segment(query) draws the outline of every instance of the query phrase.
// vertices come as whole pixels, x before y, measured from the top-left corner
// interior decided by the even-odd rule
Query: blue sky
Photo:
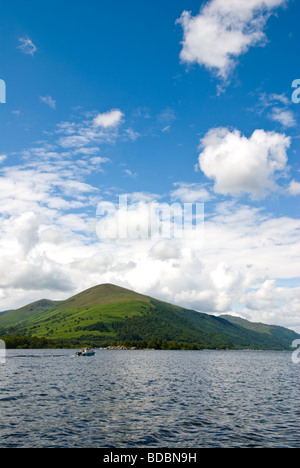
[[[142,2],[134,1],[105,2],[90,0],[86,2],[47,2],[13,0],[1,7],[0,34],[0,78],[6,82],[7,104],[0,104],[1,235],[0,240],[0,261],[3,278],[0,287],[0,309],[13,308],[43,297],[64,298],[85,288],[108,281],[163,299],[210,313],[237,313],[249,319],[281,324],[300,330],[299,303],[299,195],[300,191],[299,156],[299,105],[292,103],[292,82],[299,77],[299,3],[292,0],[241,0],[238,5],[232,0]],[[132,210],[135,219],[140,219],[140,203],[153,201],[205,203],[206,237],[203,243],[172,239],[117,242],[105,242],[96,235],[98,202],[115,202],[121,193],[136,203]]]

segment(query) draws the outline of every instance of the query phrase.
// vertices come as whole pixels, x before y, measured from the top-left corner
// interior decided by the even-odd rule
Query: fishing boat
[[[95,351],[93,349],[87,348],[85,348],[81,350],[76,353],[77,356],[93,356],[95,355]]]

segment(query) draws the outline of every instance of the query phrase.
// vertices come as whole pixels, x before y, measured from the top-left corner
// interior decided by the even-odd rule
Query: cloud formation
[[[174,183],[174,187],[176,187],[170,194],[172,200],[178,200],[184,203],[208,202],[211,198],[211,195],[207,189],[203,185],[195,183],[181,183],[177,182],[179,183]]]
[[[296,126],[296,120],[295,115],[293,111],[290,107],[292,105],[292,101],[284,93],[282,94],[270,93],[272,94],[263,93],[259,95],[259,102],[253,110],[260,115],[266,112],[267,117],[273,121],[279,123],[285,128],[291,128]]]
[[[245,193],[249,194],[255,198],[260,198],[265,196],[268,191],[272,191],[278,188],[276,181],[276,177],[283,174],[286,168],[287,160],[287,151],[291,143],[291,139],[284,134],[280,134],[275,132],[267,132],[263,130],[255,130],[249,139],[237,130],[231,131],[226,128],[216,128],[209,131],[201,141],[201,152],[199,158],[199,165],[204,174],[210,179],[214,181],[214,189],[216,193],[227,195],[237,195]]]
[[[100,113],[95,117],[94,121],[94,125],[97,127],[101,127],[105,129],[118,126],[121,122],[124,115],[119,109],[114,109],[104,113]]]
[[[293,113],[291,110],[282,108],[274,107],[270,115],[270,118],[275,121],[280,123],[283,127],[287,128],[296,126],[296,121]]]
[[[300,182],[293,180],[290,184],[288,189],[291,195],[296,196],[296,195],[300,195]]]
[[[56,109],[56,101],[50,96],[40,96],[40,101],[43,103],[47,105],[54,110]]]
[[[19,44],[18,48],[23,54],[32,56],[36,53],[38,49],[37,48],[29,37],[19,38],[20,46]]]
[[[234,67],[239,56],[246,53],[250,47],[265,44],[267,38],[264,31],[267,20],[272,12],[280,6],[285,4],[286,0],[211,0],[205,3],[198,15],[192,16],[191,12],[185,11],[177,22],[182,24],[184,35],[180,57],[183,62],[189,64],[195,63],[217,73],[222,79],[226,79]]]

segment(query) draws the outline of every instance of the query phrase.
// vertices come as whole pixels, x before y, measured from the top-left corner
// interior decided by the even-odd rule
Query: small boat
[[[87,348],[85,348],[81,350],[76,353],[77,356],[93,356],[95,355],[95,351],[93,349]]]

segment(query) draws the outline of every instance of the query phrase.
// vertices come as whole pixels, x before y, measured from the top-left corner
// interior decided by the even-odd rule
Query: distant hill
[[[0,327],[6,327],[14,325],[21,321],[50,308],[54,306],[60,302],[58,302],[43,299],[28,305],[16,310],[7,311],[0,317],[1,323]]]
[[[124,345],[138,347],[148,347],[160,349],[260,349],[289,350],[292,342],[300,336],[293,331],[280,327],[256,324],[229,316],[219,317],[186,309],[110,284],[105,284],[91,288],[64,301],[54,301],[42,300],[0,316],[0,337],[12,346],[55,346],[64,347]]]
[[[12,311],[13,309],[9,310],[2,311],[0,312],[0,316]]]
[[[273,338],[278,339],[282,342],[285,342],[287,346],[291,343],[291,338],[295,332],[293,332],[285,327],[260,323],[251,322],[241,318],[225,314],[221,316],[221,317],[234,324],[242,327],[248,330],[252,331],[266,335],[272,336]]]

